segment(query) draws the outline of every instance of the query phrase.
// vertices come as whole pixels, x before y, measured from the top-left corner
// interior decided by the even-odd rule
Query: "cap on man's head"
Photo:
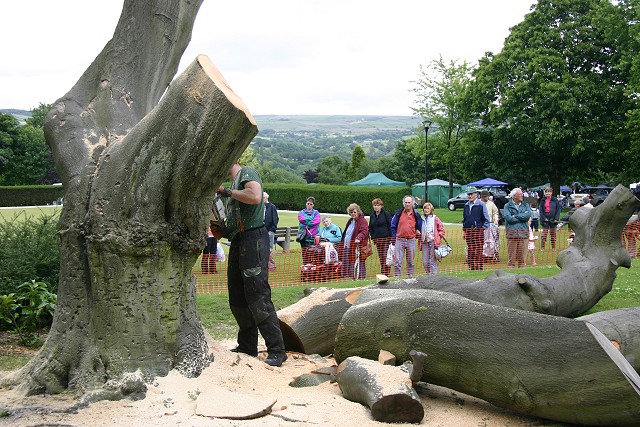
[[[475,189],[467,189],[466,193],[468,194],[472,194],[477,193],[477,190]]]
[[[481,193],[481,197],[489,197],[490,194],[488,190],[482,190]]]
[[[591,199],[587,196],[586,196],[582,198],[582,204],[589,204],[591,201]]]

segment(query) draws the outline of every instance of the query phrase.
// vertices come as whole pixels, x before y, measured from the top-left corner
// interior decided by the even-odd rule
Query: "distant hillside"
[[[301,176],[306,170],[315,168],[319,161],[331,155],[336,155],[350,162],[354,146],[360,145],[364,150],[368,158],[374,160],[389,155],[395,148],[397,142],[407,137],[416,135],[416,131],[421,128],[420,120],[412,116],[323,115],[256,115],[255,118],[259,131],[252,145],[260,162],[270,162],[273,167],[285,169]],[[21,122],[32,115],[30,111],[15,109],[0,109],[2,113],[15,115]]]
[[[13,109],[0,109],[0,113],[5,114],[11,114],[15,116],[19,121],[20,123],[24,124],[26,119],[31,117],[31,112],[27,110]]]
[[[338,135],[358,135],[369,134],[381,131],[411,131],[415,128],[420,126],[420,121],[414,116],[372,116],[348,115],[254,115],[260,131],[272,130],[278,132],[315,132]]]

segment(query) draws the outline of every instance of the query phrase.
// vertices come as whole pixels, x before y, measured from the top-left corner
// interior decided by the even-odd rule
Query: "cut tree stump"
[[[277,312],[285,344],[286,350],[308,354],[319,354],[325,357],[333,352],[336,329],[343,315],[362,290],[358,289],[340,289],[318,288],[297,303],[283,309]]]
[[[583,321],[522,311],[475,302],[451,293],[432,291],[365,290],[358,301],[343,316],[336,338],[335,358],[338,363],[354,356],[375,359],[381,347],[397,356],[400,363],[409,359],[409,352],[414,349],[426,353],[429,357],[421,380],[468,394],[513,411],[558,421],[588,425],[636,426],[640,417],[640,377],[604,335]],[[370,291],[376,293],[369,298]]]
[[[349,357],[338,366],[336,380],[345,398],[369,406],[372,416],[376,421],[398,423],[418,423],[424,418],[424,409],[420,399],[410,380],[408,373],[397,367],[381,364],[375,361],[357,357]]]

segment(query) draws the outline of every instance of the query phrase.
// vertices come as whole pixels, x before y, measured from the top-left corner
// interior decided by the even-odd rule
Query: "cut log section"
[[[590,425],[637,425],[640,418],[640,378],[624,358],[604,336],[595,337],[587,323],[577,320],[511,309],[475,302],[453,294],[433,291],[403,293],[396,290],[384,297],[378,294],[368,302],[367,291],[363,292],[360,299],[343,316],[336,338],[335,358],[338,363],[350,357],[376,358],[381,347],[391,352],[402,362],[409,359],[409,352],[413,349],[429,354],[429,360],[421,380],[456,390],[485,400],[498,406],[522,413],[563,422]]]
[[[381,364],[377,362],[359,357],[349,357],[338,366],[336,380],[345,398],[368,406],[371,410],[372,417],[377,421],[399,423],[418,423],[424,418],[424,408],[416,391],[407,373],[400,368]]]
[[[297,303],[287,307],[277,312],[285,344],[286,350],[308,354],[318,354],[325,356],[333,352],[336,330],[343,315],[346,311],[357,298],[362,289],[340,289],[318,288]]]

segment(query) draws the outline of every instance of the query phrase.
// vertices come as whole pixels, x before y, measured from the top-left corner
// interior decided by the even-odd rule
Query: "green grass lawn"
[[[39,207],[23,208],[21,207],[3,208],[0,209],[0,220],[4,220],[7,221],[12,220],[17,217],[25,216],[38,217],[44,215],[48,216],[55,213],[59,214],[62,210],[62,206],[48,206],[46,207]]]
[[[591,314],[596,312],[621,308],[630,308],[640,306],[640,260],[634,258],[631,269],[621,268],[617,270],[617,277],[611,292],[601,299],[594,307],[584,314]],[[237,327],[229,309],[227,294],[208,294],[198,296],[198,305],[200,317],[204,327],[218,340],[234,338],[237,331]],[[310,285],[302,285],[283,288],[272,288],[272,297],[276,310],[289,306],[304,297],[304,291]],[[555,266],[538,266],[518,269],[518,274],[529,274],[540,278],[553,276],[561,270]],[[471,279],[483,279],[490,273],[486,271],[467,271],[447,274],[452,276]],[[351,281],[331,282],[322,286],[334,288],[341,288],[362,286]]]

